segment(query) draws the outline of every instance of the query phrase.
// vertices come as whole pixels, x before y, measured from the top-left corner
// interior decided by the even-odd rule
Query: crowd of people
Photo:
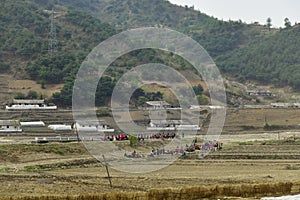
[[[152,149],[151,153],[145,156],[144,154],[140,153],[140,154],[135,151],[135,150],[130,154],[125,153],[125,157],[132,158],[137,158],[154,157],[160,155],[168,154],[171,155],[178,155],[178,154],[182,155],[186,155],[187,152],[193,152],[197,150],[204,152],[213,151],[218,151],[222,149],[222,147],[223,143],[208,141],[210,142],[206,142],[201,145],[194,143],[191,145],[190,146],[186,144],[184,147],[177,147],[171,150],[168,150],[163,148],[159,149],[160,148],[154,149]]]
[[[122,141],[127,140],[129,139],[129,135],[124,133],[120,133],[122,134],[112,135],[105,135],[103,139],[105,141]]]
[[[167,132],[169,133],[164,133],[146,134],[137,134],[136,138],[137,136],[138,141],[142,141],[146,139],[174,139],[176,137],[176,133],[172,132],[172,133]],[[120,134],[106,135],[104,136],[103,140],[106,141],[120,141],[129,140],[129,134],[121,133]]]
[[[165,148],[159,149],[153,149],[150,154],[146,155],[141,153],[137,153],[135,149],[132,153],[125,153],[124,157],[133,158],[139,158],[152,157],[160,155],[167,154],[173,155],[174,154],[178,155],[179,154],[184,155],[188,152],[193,152],[197,150],[204,152],[213,151],[218,151],[222,149],[223,143],[220,143],[216,141],[211,141],[205,142],[201,144],[198,143],[196,137],[190,146],[186,144],[186,145],[182,147],[177,147],[173,149],[169,150],[163,149]],[[177,136],[175,132],[167,132],[165,133],[157,133],[153,134],[149,133],[145,134],[137,134],[136,138],[137,138],[138,142],[144,141],[146,139],[163,139],[161,140],[168,139],[173,139]],[[130,140],[130,136],[131,135],[123,133],[119,133],[121,134],[105,135],[103,140],[108,141],[121,141]],[[184,137],[183,134],[182,137]]]
[[[174,139],[176,137],[176,133],[172,132],[173,133],[162,133],[152,134],[150,135],[150,139]]]
[[[201,146],[201,150],[206,151],[214,151],[221,150],[223,145],[223,143],[208,141],[210,142],[206,142]]]

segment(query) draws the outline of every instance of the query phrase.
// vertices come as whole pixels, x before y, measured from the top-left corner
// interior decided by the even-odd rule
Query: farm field
[[[268,144],[262,145],[261,142],[247,143],[227,143],[221,152],[213,152],[203,159],[194,159],[182,158],[175,162],[171,165],[158,171],[144,174],[130,174],[110,169],[113,187],[110,188],[107,178],[105,167],[99,162],[91,157],[81,143],[74,143],[62,144],[56,143],[50,144],[32,144],[0,145],[1,154],[0,173],[0,197],[41,196],[50,196],[54,194],[59,196],[81,194],[81,195],[96,194],[106,192],[145,192],[155,188],[182,188],[195,186],[235,185],[286,182],[295,184],[290,191],[292,193],[300,193],[300,187],[299,181],[300,173],[300,164],[299,159],[291,159],[288,157],[281,157],[277,159],[272,159],[270,155],[288,152],[295,154],[299,154],[300,146],[299,142],[288,144]],[[242,153],[254,154],[262,156],[258,159],[256,158],[238,157]],[[232,157],[228,158],[229,153]],[[222,154],[227,155],[222,157]]]
[[[160,170],[151,173],[133,174],[118,171],[111,168],[109,170],[112,177],[112,189],[109,185],[104,165],[92,157],[84,147],[82,143],[58,143],[36,144],[31,143],[35,136],[60,136],[72,136],[74,133],[66,133],[54,132],[36,129],[28,129],[20,135],[0,135],[0,199],[39,196],[57,196],[61,197],[79,195],[118,194],[124,191],[123,197],[127,194],[141,195],[141,200],[143,195],[164,192],[155,190],[168,190],[164,188],[172,188],[179,191],[195,190],[198,195],[204,189],[214,191],[216,186],[220,191],[220,187],[257,188],[253,190],[249,190],[253,195],[244,196],[244,199],[258,199],[263,196],[267,196],[287,194],[300,194],[300,132],[298,127],[300,111],[291,109],[286,110],[280,109],[244,109],[240,110],[228,109],[224,131],[220,138],[220,142],[224,143],[223,150],[209,153],[204,159],[199,159],[198,153],[189,153],[169,166]],[[71,112],[66,110],[53,113],[48,112],[24,113],[2,111],[5,115],[28,120],[43,120],[47,125],[53,123],[70,123],[72,119]],[[240,199],[238,193],[228,193],[237,189],[223,189],[225,193],[217,198]],[[279,130],[264,130],[264,122],[266,116],[269,124],[284,125],[285,127]],[[267,187],[271,192],[257,192],[261,186]],[[288,188],[283,191],[276,189],[278,183],[280,188]],[[218,197],[207,196],[210,200]],[[268,185],[275,184],[274,188]],[[204,136],[199,134],[199,138]],[[109,121],[108,117],[104,118]],[[168,197],[172,199],[176,197]]]

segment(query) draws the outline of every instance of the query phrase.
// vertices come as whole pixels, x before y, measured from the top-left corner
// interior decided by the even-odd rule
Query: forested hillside
[[[200,43],[210,54],[224,73],[241,81],[249,79],[283,86],[287,84],[297,90],[300,85],[300,71],[299,46],[300,26],[294,26],[279,30],[253,24],[246,24],[239,21],[221,21],[206,15],[189,7],[182,7],[173,5],[167,1],[163,0],[78,0],[74,1],[68,0],[0,0],[0,72],[4,74],[11,74],[15,78],[29,78],[38,82],[42,85],[63,83],[64,87],[60,93],[55,93],[51,99],[63,105],[70,105],[74,78],[81,63],[86,56],[98,43],[123,30],[139,27],[152,26],[167,27],[184,33],[190,36]],[[151,62],[158,62],[172,66],[180,70],[189,69],[189,64],[174,55],[150,50],[133,52],[116,61],[108,72],[109,76],[105,77],[102,81],[97,92],[97,105],[103,105],[107,96],[109,96],[115,82],[125,71],[136,65]],[[54,8],[58,52],[50,57],[48,53],[51,8]]]
[[[240,21],[233,21],[227,22],[218,20],[198,11],[191,7],[182,7],[174,5],[164,0],[79,0],[75,1],[65,0],[60,0],[59,4],[72,9],[81,10],[89,13],[105,22],[107,22],[123,30],[140,27],[154,26],[167,27],[187,34],[202,44],[209,52],[213,56],[217,56],[246,44],[256,38],[265,35],[264,31],[266,28],[258,26],[249,25],[245,24]],[[40,6],[51,7],[51,1],[41,1],[35,0]]]
[[[256,80],[263,83],[271,83],[280,86],[289,85],[298,91],[300,88],[300,25],[295,25],[295,26],[283,29],[273,36],[259,40],[260,41],[253,42],[247,46],[221,56],[217,60],[217,62],[222,71],[236,77],[241,81],[247,80],[245,79]]]
[[[40,6],[31,1],[2,1],[0,9],[0,39],[1,43],[0,50],[0,71],[3,73],[13,73],[16,78],[29,78],[41,83],[41,85],[65,83],[61,94],[54,94],[59,97],[59,103],[66,105],[70,105],[74,78],[80,65],[88,53],[100,42],[117,33],[116,29],[107,23],[104,23],[88,14],[80,11],[73,10],[69,10],[63,7],[55,7],[55,20],[57,47],[57,52],[50,56],[48,50],[51,10]]]

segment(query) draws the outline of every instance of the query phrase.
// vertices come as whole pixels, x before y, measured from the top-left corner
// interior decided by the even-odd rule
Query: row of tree
[[[285,28],[291,28],[292,26],[292,25],[289,19],[287,18],[284,19],[284,24]],[[271,30],[272,24],[272,20],[269,16],[269,18],[267,18],[266,25],[267,26],[269,30]]]

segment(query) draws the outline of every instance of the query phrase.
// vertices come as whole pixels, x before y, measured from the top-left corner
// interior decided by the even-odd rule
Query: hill
[[[272,36],[253,42],[243,48],[237,49],[217,58],[217,62],[222,71],[236,77],[239,81],[251,80],[255,80],[260,82],[269,84],[271,83],[278,86],[282,86],[289,85],[299,92],[300,86],[300,25],[295,25],[295,26],[283,29],[282,29]]]
[[[209,16],[196,10],[192,7],[183,7],[171,4],[170,2],[163,0],[154,0],[150,1],[146,0],[85,0],[72,1],[66,0],[60,0],[59,4],[72,10],[80,10],[89,13],[104,22],[108,22],[118,28],[125,30],[133,28],[152,26],[167,27],[184,33],[192,37],[200,43],[214,57],[244,45],[256,38],[265,35],[266,27],[245,24],[240,21],[232,21],[228,22],[219,20]],[[40,6],[49,7],[49,1],[41,1],[35,0]]]
[[[142,0],[112,0],[108,1],[87,1],[76,4],[68,1],[63,1],[63,5],[78,9],[80,4],[80,9],[93,13],[93,15],[101,19],[124,29],[147,26],[157,26],[168,27],[184,33],[190,36],[201,44],[208,51],[222,71],[228,75],[236,78],[240,81],[253,80],[266,84],[273,84],[277,86],[282,86],[289,85],[295,90],[299,89],[300,83],[299,63],[300,64],[298,53],[299,52],[299,39],[300,29],[299,25],[291,26],[284,29],[268,29],[267,27],[253,24],[245,24],[240,21],[231,21],[227,22],[218,20],[196,10],[192,7],[184,7],[173,5],[167,1],[157,0],[152,1]],[[90,10],[92,2],[96,5]]]
[[[100,42],[119,32],[130,28],[150,26],[166,27],[180,31],[190,36],[200,43],[210,54],[224,73],[241,81],[249,79],[256,80],[268,84],[289,85],[295,89],[299,88],[299,60],[296,53],[299,46],[299,26],[294,26],[283,30],[271,29],[269,31],[267,27],[253,24],[246,24],[239,21],[232,21],[226,22],[210,17],[191,7],[184,7],[173,5],[167,1],[161,0],[148,1],[144,0],[79,0],[75,1],[67,0],[54,1],[38,0],[10,1],[2,0],[0,11],[0,39],[1,43],[0,50],[0,69],[3,79],[32,79],[41,84],[41,90],[52,84],[64,84],[62,91],[54,94],[52,98],[63,105],[71,105],[72,87],[75,75],[81,63],[90,50]],[[125,56],[120,60],[116,61],[102,84],[103,88],[98,90],[99,104],[105,104],[105,97],[110,96],[111,89],[114,85],[116,80],[127,70],[136,65],[154,61],[173,66],[181,70],[190,69],[189,64],[176,57],[157,51],[148,50],[133,53]],[[53,6],[55,10],[55,18],[58,48],[58,53],[49,57],[48,50],[51,10]],[[0,91],[0,94],[11,95],[7,90],[7,85],[1,81],[5,91]],[[138,54],[140,58],[134,58]]]
[[[61,6],[56,7],[55,12],[55,22],[57,47],[57,53],[53,54],[52,56],[48,54],[48,50],[50,26],[50,19],[51,11],[31,1],[20,1],[14,0],[12,1],[2,1],[0,9],[0,39],[1,43],[0,50],[0,70],[2,77],[7,82],[18,79],[28,79],[35,80],[43,86],[53,84],[69,84],[74,78],[80,65],[90,50],[100,42],[117,33],[117,31],[114,27],[95,18],[88,14],[79,11],[71,10]],[[9,83],[3,83],[1,94],[13,96],[10,92],[15,89],[9,87]],[[41,90],[42,94],[47,93]]]

